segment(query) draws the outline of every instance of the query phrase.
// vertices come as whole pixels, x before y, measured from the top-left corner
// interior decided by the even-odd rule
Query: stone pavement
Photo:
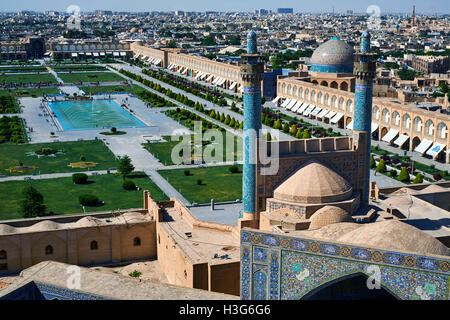
[[[144,172],[148,175],[153,182],[158,185],[159,188],[170,198],[178,198],[182,203],[186,205],[190,205],[189,201],[184,198],[179,191],[178,191],[166,180],[155,170],[145,170]]]

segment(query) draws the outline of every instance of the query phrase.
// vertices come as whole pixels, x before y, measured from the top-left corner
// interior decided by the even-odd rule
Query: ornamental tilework
[[[355,97],[354,116],[354,120],[353,131],[362,131],[371,132],[371,126],[372,104],[372,84],[362,84],[356,83],[355,88]]]
[[[61,300],[113,300],[110,298],[108,298],[78,291],[59,287],[39,282],[35,282],[36,286],[44,297],[48,300],[56,299]]]
[[[368,267],[378,267],[380,271],[380,282],[382,287],[399,299],[425,299],[448,300],[448,283],[450,278],[449,259],[424,256],[325,242],[314,240],[290,237],[283,235],[263,233],[255,231],[241,230],[241,246],[246,253],[241,260],[241,299],[246,300],[253,296],[250,282],[263,286],[262,280],[257,282],[248,279],[250,269],[252,265],[254,271],[264,270],[269,280],[269,295],[267,299],[299,299],[321,285],[328,283],[350,275],[364,274],[369,278],[372,274]],[[265,249],[269,252],[269,260],[264,264],[249,259],[251,251]],[[262,288],[255,288],[258,292],[258,297],[262,296]]]

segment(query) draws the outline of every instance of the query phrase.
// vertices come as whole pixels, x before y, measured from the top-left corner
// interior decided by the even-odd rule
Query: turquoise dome
[[[352,47],[344,41],[341,40],[334,36],[332,39],[319,46],[314,52],[310,61],[311,67],[311,71],[331,73],[352,73],[353,71],[354,51]]]

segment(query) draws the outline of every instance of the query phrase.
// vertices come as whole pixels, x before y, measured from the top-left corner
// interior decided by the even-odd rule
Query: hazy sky
[[[220,1],[214,0],[124,0],[12,0],[14,1],[0,0],[0,11],[11,11],[28,10],[43,11],[48,10],[65,11],[69,5],[78,5],[82,11],[92,11],[98,9],[121,11],[171,11],[175,10],[194,11],[253,11],[254,9],[261,8],[275,10],[279,7],[293,7],[295,12],[331,12],[333,7],[336,13],[351,10],[355,12],[365,12],[369,5],[377,5],[381,8],[381,13],[400,12],[412,12],[412,4],[416,4],[416,13],[450,13],[450,1],[446,0],[357,0],[322,0],[318,1],[304,0],[224,0]]]

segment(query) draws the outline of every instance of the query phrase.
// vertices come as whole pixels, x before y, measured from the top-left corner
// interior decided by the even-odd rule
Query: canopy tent
[[[279,102],[278,101],[281,97],[282,96],[278,96],[270,102],[275,103]]]
[[[315,117],[318,118],[323,118],[329,111],[330,110],[324,109]]]
[[[233,82],[229,88],[229,90],[232,90],[236,87],[237,83],[235,82]]]
[[[336,115],[336,112],[332,111],[329,111],[325,116],[325,118],[330,119]]]
[[[310,116],[313,116],[314,117],[318,115],[320,111],[321,113],[322,109],[323,108],[317,107],[311,112]]]
[[[287,110],[291,110],[297,102],[297,100],[293,99],[292,99],[288,105],[286,107]]]
[[[304,111],[303,116],[309,116],[311,112],[315,109],[315,105],[312,105],[312,104]]]
[[[425,139],[423,139],[419,145],[413,150],[416,152],[420,152],[418,153],[424,154],[433,143],[432,141]]]
[[[304,102],[298,101],[297,101],[295,105],[294,104],[294,108],[293,106],[291,110],[293,112],[297,112],[303,103]]]
[[[286,108],[287,106],[291,101],[290,97],[289,99],[288,97],[281,105],[281,107]]]
[[[397,135],[399,131],[391,128],[383,137],[382,140],[383,141],[390,143]]]
[[[353,128],[353,122],[354,122],[352,119],[351,121],[346,127],[346,129],[348,129],[352,130]]]
[[[303,114],[303,113],[309,106],[309,104],[305,103],[304,102],[298,110],[297,109],[297,114]]]
[[[434,158],[442,151],[444,150],[445,146],[446,145],[436,142],[435,142],[431,148],[426,152],[426,154],[432,156]]]
[[[402,147],[405,142],[409,139],[409,136],[401,134],[393,143],[399,147]]]
[[[330,121],[330,123],[334,124],[340,121],[344,115],[345,114],[339,113],[337,113]]]

